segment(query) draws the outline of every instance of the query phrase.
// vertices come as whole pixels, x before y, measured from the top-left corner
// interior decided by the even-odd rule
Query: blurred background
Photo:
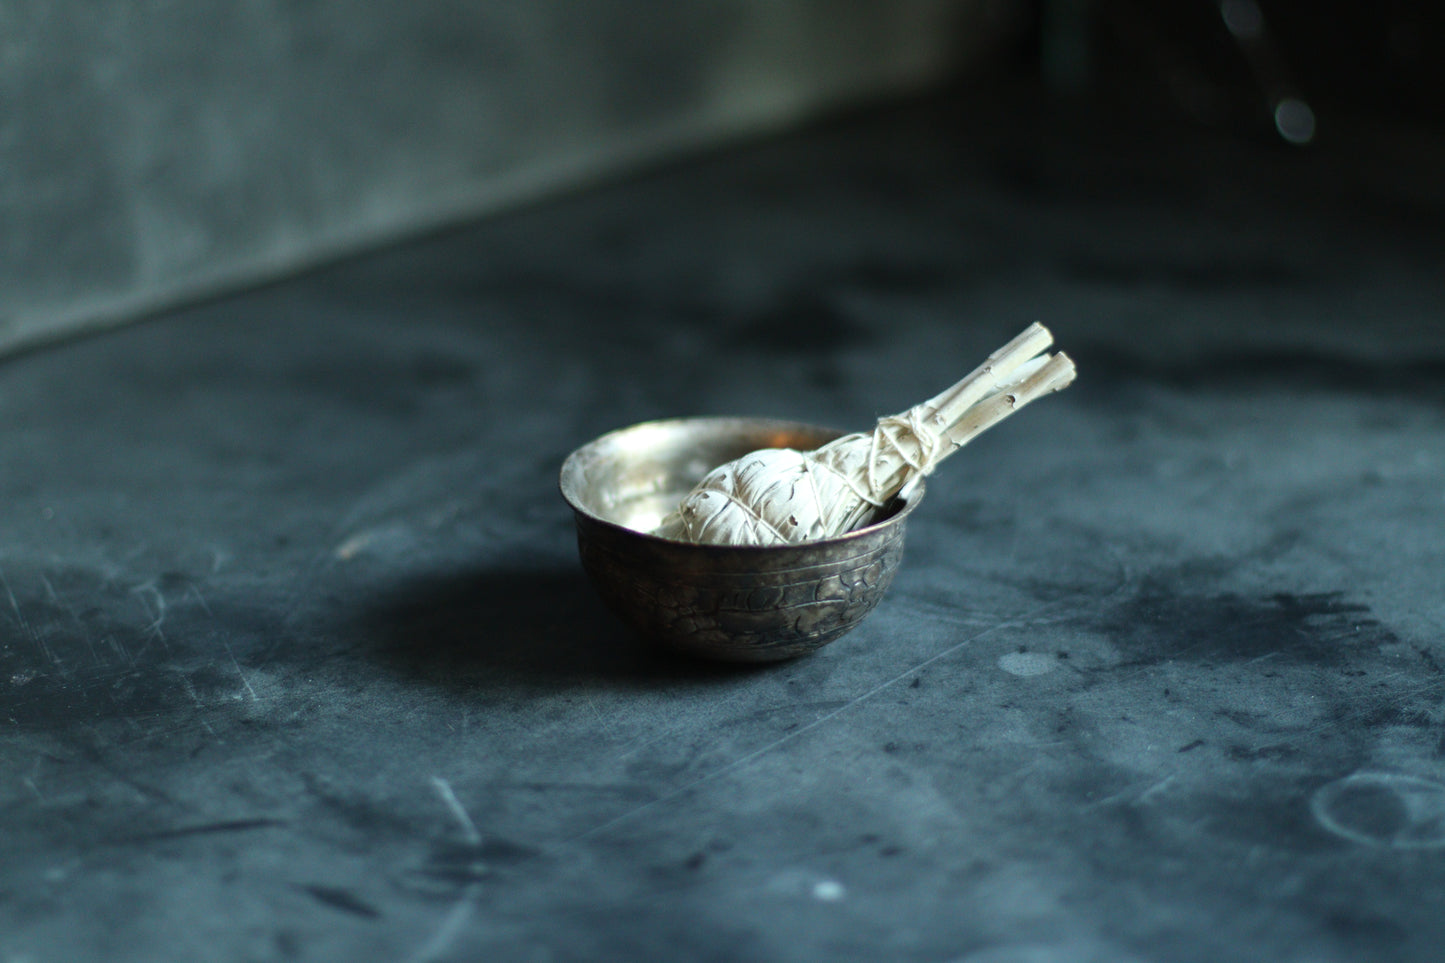
[[[1422,203],[1439,204],[1440,136],[1445,117],[1445,16],[1437,6],[1403,1],[1198,0],[1162,5],[1133,0],[592,0],[563,4],[441,0],[356,4],[327,0],[273,0],[244,4],[137,0],[94,7],[43,0],[0,0],[0,352],[284,275],[342,254],[856,107],[951,90],[975,100],[999,99],[1001,82],[1046,92],[1018,109],[1037,114],[1051,104],[1090,110],[1091,124],[1181,122],[1389,163]]]

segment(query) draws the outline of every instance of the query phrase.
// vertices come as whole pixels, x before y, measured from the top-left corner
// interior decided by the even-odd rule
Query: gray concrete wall
[[[479,213],[676,152],[796,121],[826,107],[929,84],[946,75],[999,28],[988,0],[578,0],[572,2],[264,0],[124,0],[103,4],[43,0],[0,0],[0,351],[131,317],[183,300],[277,275],[385,239]]]

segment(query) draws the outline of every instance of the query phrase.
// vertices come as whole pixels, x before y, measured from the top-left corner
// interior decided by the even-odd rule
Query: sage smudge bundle
[[[933,471],[945,457],[1033,400],[1068,386],[1075,378],[1075,367],[1065,353],[1046,353],[1054,341],[1048,330],[1036,322],[951,388],[901,414],[882,418],[871,432],[846,435],[808,453],[789,449],[761,449],[711,471],[660,524],[653,534],[690,543],[749,546],[793,544],[835,537],[870,523],[910,482]]]

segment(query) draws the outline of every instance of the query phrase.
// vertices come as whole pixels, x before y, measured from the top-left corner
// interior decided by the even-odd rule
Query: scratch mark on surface
[[[18,622],[22,628],[28,630],[28,625],[7,576],[0,569],[0,585],[3,585],[11,607],[15,613]]]
[[[608,736],[616,735],[616,725],[602,709],[595,698],[590,694],[584,692],[581,696],[581,700],[592,713],[600,730]]]
[[[63,662],[50,648],[43,637],[36,632],[25,615],[12,588],[7,576],[0,569],[0,583],[4,588],[10,605],[15,614],[16,621],[24,636],[31,640],[40,650],[47,662],[63,673],[65,672]]]
[[[43,572],[38,576],[46,590],[49,601],[58,606],[69,610],[69,607],[65,605],[56,591],[48,577]]]
[[[262,829],[282,827],[288,825],[285,820],[270,818],[250,819],[223,821],[192,826],[187,826],[117,838],[115,842],[121,844],[133,844],[202,835],[250,831]]]
[[[466,890],[449,912],[431,938],[408,959],[406,963],[431,963],[441,957],[455,941],[470,920],[474,912],[474,898],[479,887],[473,883]]]
[[[182,687],[191,700],[198,713],[206,708],[205,704],[197,692],[189,676],[184,670],[175,667],[168,669],[179,677]],[[215,731],[204,718],[198,716],[199,725],[211,735],[215,736]]]
[[[1031,622],[1041,613],[1060,604],[1063,600],[1056,600],[1039,606],[1018,619],[1001,621],[911,666],[906,670],[879,684],[811,722],[717,769],[705,774],[576,836],[570,842],[590,838],[688,792],[699,786],[736,771],[832,720],[918,672],[999,630]]]
[[[947,624],[970,628],[988,626],[1006,618],[1003,614],[976,608],[963,608],[956,605],[947,605],[923,596],[900,590],[897,594],[900,598],[906,599],[909,607],[925,611]]]
[[[1136,792],[1138,786],[1131,786],[1124,790],[1094,801],[1087,804],[1082,807],[1085,811],[1110,806],[1129,798]]]
[[[253,702],[260,702],[259,697],[247,678],[240,665],[228,641],[223,639],[222,644],[236,671],[250,697]]]
[[[381,917],[381,911],[344,888],[315,884],[294,884],[296,888],[306,893],[323,905],[366,919],[376,919]]]
[[[131,588],[132,594],[136,595],[152,622],[145,628],[146,633],[159,641],[164,649],[169,653],[169,646],[162,627],[166,619],[167,611],[167,601],[154,580]],[[154,606],[149,600],[153,600]]]
[[[476,846],[482,844],[482,836],[456,796],[449,782],[444,778],[437,776],[432,776],[432,783],[437,793],[461,827],[466,841],[471,845]]]
[[[101,656],[96,647],[94,636],[88,630],[77,609],[55,589],[54,585],[47,575],[42,572],[39,577],[46,591],[49,603],[66,613],[71,621],[79,630],[79,636],[83,641],[89,652],[92,663],[101,664]]]
[[[614,757],[614,762],[622,762],[632,757],[646,749],[658,743],[676,737],[678,729],[674,728],[667,728],[651,738],[644,739],[624,749]]]
[[[1263,662],[1281,655],[1281,651],[1273,651],[1242,663],[1242,667],[1248,667]],[[1261,622],[1261,625],[1266,624]]]
[[[465,888],[429,940],[407,959],[407,963],[431,963],[447,952],[470,921],[475,911],[475,900],[480,892],[480,884],[473,882]],[[482,844],[482,837],[476,826],[456,796],[449,782],[440,776],[433,776],[431,781],[437,793],[460,826],[467,842],[474,847]]]
[[[135,659],[131,651],[125,646],[123,642],[113,635],[107,634],[101,638],[101,642],[109,645],[112,650],[119,655],[131,666],[135,666]]]
[[[169,671],[179,677],[183,689],[191,700],[194,706],[199,710],[205,707],[194,687],[187,673],[182,669],[175,667],[169,667]]]
[[[208,617],[214,614],[197,586],[192,584],[187,587],[187,594],[193,596],[196,601]]]
[[[45,640],[45,636],[40,635],[20,607],[20,600],[14,597],[14,591],[6,575],[0,570],[0,581],[14,611],[14,618],[20,627],[20,631],[40,650],[40,654],[64,677],[69,678],[69,672],[65,666],[65,662]]]
[[[149,730],[142,728],[134,719],[126,720],[129,727],[132,731],[129,737],[115,740],[114,745],[118,749],[142,742],[183,736],[201,729],[214,737],[217,731],[203,719],[198,718],[193,722],[161,726]],[[192,751],[192,757],[208,747],[204,743]],[[149,788],[145,788],[142,793],[153,792]]]
[[[1171,775],[1158,782],[1140,794],[1137,800],[1138,804],[1146,804],[1156,795],[1162,792],[1175,781],[1175,776]]]
[[[1127,801],[1132,805],[1147,804],[1152,797],[1165,790],[1175,780],[1175,776],[1171,775],[1139,791],[1137,783],[1118,792],[1084,806],[1085,810],[1100,808]]]

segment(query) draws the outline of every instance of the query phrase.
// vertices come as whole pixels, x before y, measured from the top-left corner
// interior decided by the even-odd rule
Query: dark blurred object
[[[1345,119],[1445,128],[1445,7],[1390,0],[1371,4],[1338,0],[1307,4],[1299,0],[1195,0],[1174,4],[1154,4],[1138,0],[1041,0],[1038,10],[1040,72],[1054,89],[1093,92],[1145,106],[1164,107],[1203,124],[1254,129],[1300,145],[1331,134],[1331,125]]]

